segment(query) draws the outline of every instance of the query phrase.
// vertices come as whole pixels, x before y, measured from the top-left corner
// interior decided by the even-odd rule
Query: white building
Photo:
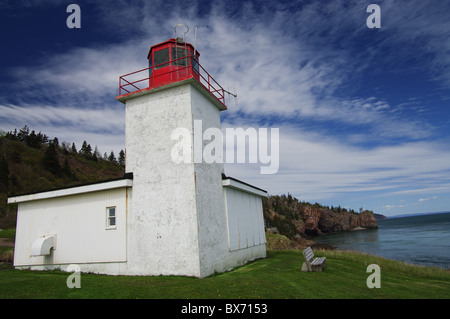
[[[175,141],[170,138],[176,128],[188,129],[193,142],[195,137],[194,121],[201,120],[203,132],[209,128],[220,128],[220,112],[225,110],[224,91],[198,63],[199,54],[190,44],[172,39],[151,47],[148,57],[150,68],[121,77],[120,94],[117,99],[126,105],[126,175],[121,179],[40,193],[10,197],[7,202],[18,204],[14,266],[18,268],[43,269],[66,268],[71,264],[77,264],[82,271],[115,275],[182,275],[200,277],[228,270],[252,260],[265,257],[265,233],[261,198],[268,195],[265,191],[224,175],[223,163],[197,161],[192,146],[189,161],[176,164],[171,155]]]

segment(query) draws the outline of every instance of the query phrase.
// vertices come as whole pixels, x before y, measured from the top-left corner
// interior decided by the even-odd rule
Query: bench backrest
[[[308,247],[303,251],[303,255],[308,263],[309,262],[314,258],[314,255],[312,249],[309,247]]]

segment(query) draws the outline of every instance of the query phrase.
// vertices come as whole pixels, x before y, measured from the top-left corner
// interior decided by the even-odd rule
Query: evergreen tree
[[[82,146],[79,153],[80,153],[80,155],[84,156],[86,151],[87,146],[87,142],[85,141],[83,141]]]
[[[93,152],[92,153],[92,148],[90,144],[87,145],[86,153],[88,158],[92,158]]]
[[[64,155],[68,155],[69,153],[69,146],[67,142],[62,142],[62,148]]]
[[[101,158],[101,156],[98,150],[97,146],[96,145],[93,153],[92,158],[94,161],[98,161],[99,158]]]
[[[18,134],[17,132],[17,136],[19,140],[19,141],[24,142],[27,140],[29,133],[29,129],[27,125],[25,125],[19,132]]]
[[[63,167],[63,172],[66,176],[70,177],[72,174],[69,161],[67,156],[66,155]]]
[[[17,137],[18,132],[17,134],[17,128],[15,128],[14,133],[14,137]]]
[[[35,132],[34,129],[28,136],[25,141],[26,145],[30,146],[30,147],[39,149],[40,147],[40,143],[41,143],[38,136]]]
[[[40,132],[37,134],[37,138],[40,144],[46,144],[48,141],[48,136]]]
[[[56,148],[59,147],[59,141],[57,137],[56,136],[53,140],[53,143]]]
[[[82,147],[80,151],[80,154],[84,157],[88,159],[92,159],[92,148],[85,140],[82,145]]]
[[[98,161],[97,153],[94,151],[92,155],[91,159],[96,162]]]
[[[50,143],[46,150],[44,154],[43,161],[43,166],[48,170],[54,174],[58,176],[61,172],[61,167],[58,160],[57,155],[56,146],[52,143]]]
[[[125,154],[123,150],[122,149],[119,153],[118,163],[122,166],[125,166]]]
[[[108,158],[109,161],[116,163],[116,159],[113,151],[112,150]]]
[[[77,151],[76,147],[74,143],[72,143],[72,145],[71,149],[72,153],[77,153]]]
[[[10,154],[10,160],[15,163],[18,164],[18,163],[22,163],[22,156],[18,149],[13,149]]]
[[[8,187],[9,179],[9,166],[6,157],[3,157],[1,161],[0,162],[0,189],[2,189],[2,185],[5,189]]]

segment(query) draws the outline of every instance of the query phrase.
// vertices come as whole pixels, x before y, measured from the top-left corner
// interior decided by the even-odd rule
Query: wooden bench
[[[326,264],[326,257],[324,257],[314,258],[314,254],[311,248],[307,247],[303,252],[303,255],[305,259],[305,261],[302,266],[302,271],[317,272],[322,272],[324,268],[325,270]]]

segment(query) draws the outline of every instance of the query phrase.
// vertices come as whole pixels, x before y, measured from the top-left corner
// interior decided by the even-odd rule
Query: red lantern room
[[[185,42],[183,38],[173,38],[164,42],[151,46],[147,58],[149,67],[120,76],[119,81],[119,96],[115,97],[120,101],[125,101],[130,95],[143,94],[148,91],[163,89],[164,86],[174,83],[184,81],[191,81],[192,85],[197,85],[201,90],[205,90],[222,104],[223,108],[226,110],[224,92],[230,93],[224,90],[220,84],[200,65],[198,61],[200,54],[192,44]]]
[[[149,87],[157,87],[189,78],[194,76],[198,81],[199,77],[199,69],[198,62],[199,54],[190,43],[183,42],[183,39],[177,38],[160,43],[151,47],[148,55],[149,65]]]

